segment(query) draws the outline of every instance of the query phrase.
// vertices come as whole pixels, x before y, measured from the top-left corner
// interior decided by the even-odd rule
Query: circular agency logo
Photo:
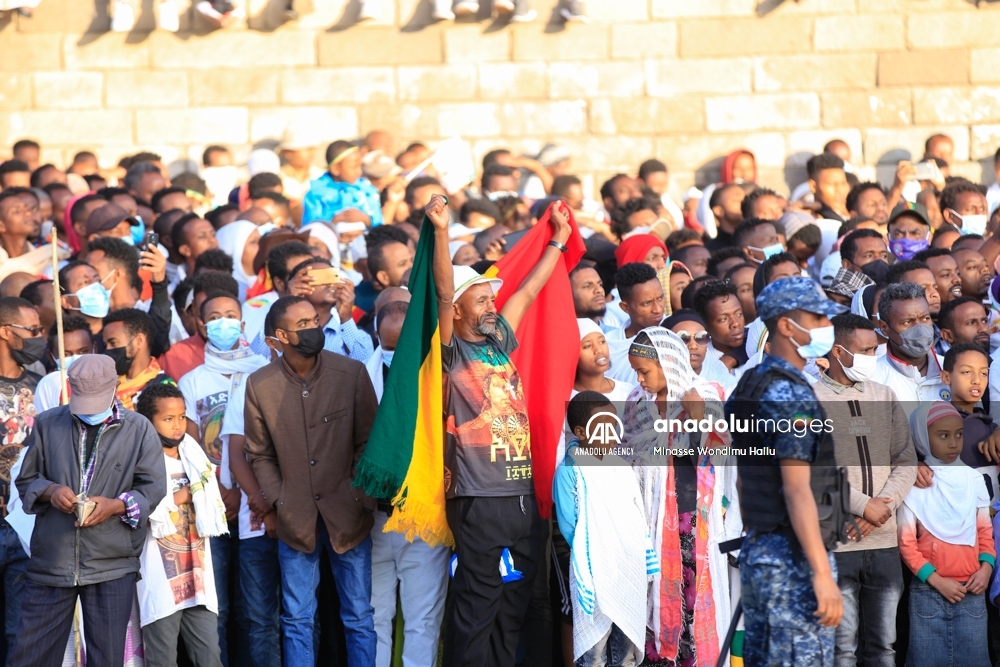
[[[587,422],[585,432],[587,439],[587,444],[608,446],[615,445],[621,445],[624,434],[624,428],[621,419],[613,412],[602,411],[594,413]]]

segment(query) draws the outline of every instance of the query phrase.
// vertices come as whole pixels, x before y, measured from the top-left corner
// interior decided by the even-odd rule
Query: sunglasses
[[[696,344],[700,346],[707,346],[710,339],[710,334],[706,331],[703,330],[695,334],[692,334],[688,332],[675,332],[678,337],[687,345],[691,340],[693,338]]]

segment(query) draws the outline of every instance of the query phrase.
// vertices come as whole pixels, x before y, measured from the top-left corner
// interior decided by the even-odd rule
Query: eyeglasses
[[[690,332],[676,332],[676,334],[682,341],[686,345],[690,342],[693,337],[696,344],[700,346],[707,346],[710,339],[710,334],[706,331],[703,330],[692,335]]]
[[[17,324],[7,324],[6,326],[14,327],[28,331],[32,337],[38,337],[44,334],[45,328],[41,326],[35,327],[29,327]]]

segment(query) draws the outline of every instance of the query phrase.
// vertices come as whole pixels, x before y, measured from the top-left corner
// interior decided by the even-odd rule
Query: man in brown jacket
[[[364,364],[344,356],[323,350],[325,339],[315,308],[302,297],[283,297],[273,304],[264,324],[267,343],[283,355],[247,379],[245,417],[246,451],[266,502],[275,508],[277,516],[278,555],[282,578],[282,621],[285,664],[315,665],[313,636],[321,547],[327,550],[339,594],[350,667],[368,667],[375,663],[376,637],[371,599],[371,532],[375,502],[352,485],[356,464],[364,450],[377,408],[376,396]]]

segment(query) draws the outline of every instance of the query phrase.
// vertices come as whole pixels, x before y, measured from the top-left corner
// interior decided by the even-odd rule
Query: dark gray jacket
[[[94,445],[96,460],[88,495],[115,498],[127,491],[140,509],[139,525],[134,530],[115,516],[95,526],[75,528],[75,516],[55,509],[39,499],[51,484],[66,485],[76,493],[80,492],[81,476],[79,457],[82,424],[65,405],[39,414],[27,440],[23,463],[16,484],[26,513],[36,515],[27,577],[38,584],[55,587],[67,587],[105,582],[139,571],[139,556],[144,545],[149,515],[164,497],[167,489],[165,466],[161,443],[153,426],[147,419],[117,404],[113,417]]]

